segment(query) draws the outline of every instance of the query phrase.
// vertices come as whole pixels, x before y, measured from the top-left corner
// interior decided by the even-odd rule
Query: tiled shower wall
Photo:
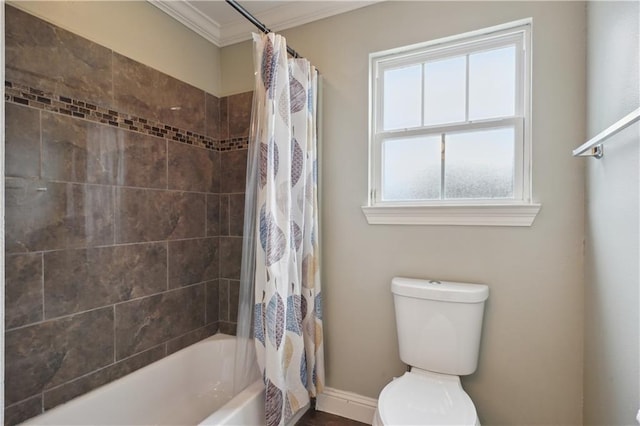
[[[242,237],[246,157],[251,105],[251,92],[221,99],[6,5],[6,239],[5,424],[15,424],[127,374],[219,330],[230,334],[235,332]]]

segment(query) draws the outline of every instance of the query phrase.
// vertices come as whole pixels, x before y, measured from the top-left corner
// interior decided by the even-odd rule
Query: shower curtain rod
[[[272,32],[272,31],[256,18],[242,6],[234,0],[225,0],[225,1],[249,21],[264,33],[266,34]],[[287,47],[287,52],[295,58],[303,58],[295,50],[288,46]]]

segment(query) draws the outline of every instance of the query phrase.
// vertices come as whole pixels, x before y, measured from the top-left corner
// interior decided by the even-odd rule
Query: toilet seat
[[[401,377],[390,382],[381,392],[373,425],[475,425],[479,424],[474,404],[462,387],[458,376],[446,375],[414,369]]]

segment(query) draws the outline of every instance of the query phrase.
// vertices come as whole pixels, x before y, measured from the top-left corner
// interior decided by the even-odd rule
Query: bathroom
[[[570,151],[638,107],[638,2],[476,2],[382,1],[280,31],[297,51],[312,61],[322,75],[321,175],[322,269],[327,403],[343,417],[355,417],[353,405],[369,414],[382,388],[407,368],[399,359],[390,282],[397,276],[488,284],[478,370],[462,381],[475,405],[482,424],[633,424],[640,405],[640,303],[638,263],[638,126],[631,127],[607,145],[602,159],[572,157]],[[48,111],[46,101],[35,116],[20,103],[5,101],[5,126],[35,146],[14,148],[6,134],[5,325],[5,424],[15,424],[39,414],[48,401],[65,401],[136,367],[125,363],[108,370],[109,378],[90,375],[107,364],[98,357],[115,347],[100,332],[115,326],[118,347],[126,350],[115,357],[145,365],[218,331],[233,335],[237,310],[246,158],[254,78],[250,40],[218,47],[148,2],[19,2],[5,5],[5,80],[101,105],[188,130],[159,150],[152,144],[129,154],[130,139],[117,132],[102,134],[99,125]],[[542,206],[531,226],[370,225],[362,210],[368,199],[368,130],[369,54],[528,18],[533,20],[532,99],[532,196]],[[68,363],[68,370],[43,391],[42,377],[18,385],[10,366],[18,352],[43,351],[47,340],[30,334],[30,326],[74,313],[95,322],[90,337],[94,353]],[[30,209],[20,207],[19,193],[39,190],[41,179],[89,190],[108,186],[113,192],[76,198],[98,201],[98,207],[76,228],[97,227],[94,234],[63,233],[52,226],[44,239],[29,240]],[[83,247],[86,238],[108,238],[111,233],[118,251],[104,270],[90,270],[100,287],[125,282],[118,299],[99,291],[84,295],[61,275],[47,283],[39,265],[61,262],[61,272],[73,269],[73,257],[55,258],[56,249]],[[101,170],[104,163],[82,154],[96,136],[115,138],[132,167]],[[83,147],[49,147],[28,131],[47,127],[87,133]],[[159,320],[153,334],[137,340],[132,324],[154,309]],[[47,288],[66,285],[77,298],[72,305],[48,304]],[[126,252],[145,240],[154,242],[145,253]],[[79,61],[73,56],[85,49],[91,52],[92,63]],[[62,80],[35,78],[49,71],[68,78]],[[87,338],[80,323],[69,339]],[[158,129],[156,137],[166,141],[173,129]],[[142,263],[118,265],[118,259],[143,259]],[[9,221],[26,218],[17,231]],[[11,120],[32,125],[13,127]],[[114,202],[117,212],[103,209]],[[121,279],[124,270],[135,280]],[[48,185],[45,197],[56,190]]]

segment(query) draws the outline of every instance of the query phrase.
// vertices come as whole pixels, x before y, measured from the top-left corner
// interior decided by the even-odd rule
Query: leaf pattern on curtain
[[[290,113],[290,98],[288,92],[282,91],[278,103],[278,111],[281,119],[283,120],[284,124],[289,125]]]
[[[266,317],[267,336],[269,337],[270,341],[275,347],[277,349],[279,348],[282,340],[284,329],[284,325],[285,307],[279,294],[274,294],[267,306]]]
[[[290,395],[287,395],[287,400],[286,398],[285,405],[284,416],[285,418],[289,418],[292,417],[293,413],[293,409],[292,407]]]
[[[318,215],[316,105],[317,99],[317,71],[304,59],[287,59],[285,39],[271,33],[266,35],[254,35],[256,66],[256,84],[253,123],[252,149],[259,170],[254,174],[259,181],[256,196],[256,237],[260,242],[255,254],[255,276],[254,339],[259,366],[262,370],[266,388],[266,425],[285,425],[297,411],[323,390],[324,382],[324,352],[322,339],[321,286],[318,262],[319,249],[317,245]]]
[[[285,240],[285,234],[277,225],[272,215],[266,213],[264,205],[260,211],[260,221],[259,226],[260,240],[262,248],[265,251],[267,266],[269,266],[279,261],[285,254],[287,243]]]
[[[260,342],[264,345],[265,344],[264,325],[264,307],[263,303],[256,303],[254,307],[254,313],[253,317],[254,323],[254,337]]]
[[[282,391],[267,378],[265,381],[265,395],[266,421],[268,425],[280,425],[283,419],[283,400]]]
[[[278,57],[276,56],[279,52],[274,53],[274,49],[271,40],[267,39],[265,42],[262,58],[261,71],[262,82],[271,100],[273,97],[274,91],[275,74],[277,70]]]
[[[292,239],[291,243],[296,252],[300,249],[302,241],[302,232],[300,228],[295,222],[291,222],[291,233]]]
[[[299,180],[303,172],[304,168],[304,162],[305,160],[303,152],[297,140],[294,137],[291,142],[292,144],[291,185],[295,186]]]
[[[302,311],[301,307],[303,298],[299,295],[293,294],[288,297],[287,304],[287,309],[286,330],[294,333],[297,335],[301,336],[302,332]]]
[[[297,80],[291,76],[290,79],[291,105],[291,113],[301,112],[305,106],[307,99],[306,92],[302,84]]]
[[[306,387],[308,382],[307,371],[306,353],[304,352],[303,351],[300,366],[300,372],[299,372],[301,380],[304,386]]]

